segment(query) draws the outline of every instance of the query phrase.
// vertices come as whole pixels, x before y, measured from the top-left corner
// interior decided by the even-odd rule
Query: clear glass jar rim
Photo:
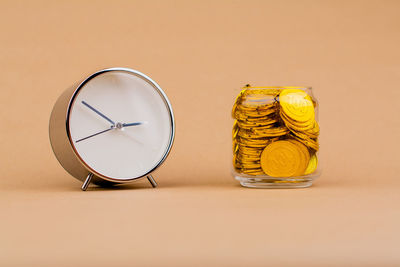
[[[306,90],[310,90],[314,89],[310,86],[253,86],[247,85],[242,88],[243,89],[254,89],[258,90],[267,89],[298,89]]]

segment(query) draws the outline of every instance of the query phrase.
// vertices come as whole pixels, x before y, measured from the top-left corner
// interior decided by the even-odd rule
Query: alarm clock
[[[158,186],[151,173],[159,167],[166,159],[173,144],[175,133],[175,126],[174,117],[171,105],[166,95],[159,85],[149,77],[138,71],[126,68],[110,68],[96,72],[79,83],[63,92],[54,105],[49,122],[49,137],[54,154],[64,169],[74,177],[83,182],[81,190],[85,191],[90,183],[105,186],[130,182],[137,179],[146,177],[153,187]]]

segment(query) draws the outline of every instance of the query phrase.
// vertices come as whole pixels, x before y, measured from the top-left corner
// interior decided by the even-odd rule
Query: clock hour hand
[[[80,139],[75,141],[77,143],[81,141],[85,140],[98,135],[106,132],[111,130],[115,128],[116,127],[112,126],[110,128],[96,133]]]
[[[83,104],[90,109],[103,118],[109,122],[113,125],[115,125],[115,122],[113,121],[109,118],[93,107],[84,101],[82,101],[82,105]]]

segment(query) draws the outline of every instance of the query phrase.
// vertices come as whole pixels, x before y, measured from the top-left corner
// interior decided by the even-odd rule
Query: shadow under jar
[[[319,145],[318,141],[319,131],[317,101],[313,95],[311,87],[253,87],[246,85],[235,100],[231,116],[235,119],[232,132],[233,150],[233,175],[244,187],[265,188],[294,188],[309,187],[320,174],[319,159]]]

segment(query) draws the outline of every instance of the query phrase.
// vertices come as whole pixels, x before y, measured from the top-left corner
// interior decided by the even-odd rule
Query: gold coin
[[[241,137],[238,139],[238,143],[243,146],[250,147],[248,148],[253,148],[264,149],[267,145],[267,144],[271,142],[272,140],[268,138],[269,139],[246,139]]]
[[[259,132],[262,133],[262,132],[269,133],[278,133],[282,132],[287,133],[288,131],[287,127],[277,126],[275,127],[266,128],[262,127],[255,127],[250,130],[255,133]]]
[[[240,108],[242,109],[259,110],[264,109],[268,109],[273,107],[276,101],[275,97],[273,96],[263,95],[258,98],[254,98],[248,97],[243,101],[241,103]]]
[[[262,171],[261,167],[259,166],[255,167],[251,167],[251,168],[242,167],[240,168],[241,172],[247,171],[247,172]]]
[[[249,155],[257,155],[261,154],[261,153],[263,149],[264,148],[257,148],[249,147],[239,146],[238,152],[241,153]]]
[[[272,139],[268,138],[256,138],[250,139],[242,137],[239,136],[237,139],[238,143],[245,144],[243,145],[250,144],[266,144]]]
[[[264,173],[263,173],[261,169],[261,171],[257,170],[258,171],[253,171],[241,170],[240,173],[241,173],[254,176],[257,175],[264,175]]]
[[[315,120],[314,123],[313,128],[304,132],[306,134],[311,138],[317,138],[319,135],[320,130],[319,125]]]
[[[290,131],[292,133],[295,135],[300,137],[304,139],[317,139],[319,135],[319,127],[318,129],[312,128],[314,129],[307,130],[296,128],[292,128],[291,126],[287,125],[286,125]]]
[[[295,121],[300,122],[306,122],[313,121],[315,118],[314,106],[313,102],[311,98],[305,91],[298,89],[283,89],[279,96],[279,102],[283,113],[289,118]]]
[[[308,150],[300,142],[292,140],[291,141],[283,140],[279,140],[268,145],[264,150],[261,155],[261,166],[264,172],[268,175],[274,177],[289,177],[298,176],[303,174],[306,168],[309,161],[309,154],[307,159],[306,153],[309,153]]]
[[[259,161],[254,161],[244,162],[240,161],[241,166],[244,168],[260,168],[261,166],[261,165]]]
[[[259,122],[260,120],[263,121],[278,121],[279,114],[276,112],[279,110],[275,109],[271,111],[260,112],[248,113],[241,112],[236,115],[237,119],[241,122]]]
[[[277,111],[277,109],[273,108],[271,108],[263,110],[245,110],[237,108],[235,112],[232,115],[233,118],[241,120],[256,120],[260,118],[264,118],[268,116],[272,116],[276,115]]]
[[[310,138],[305,135],[302,135],[301,133],[294,131],[293,130],[293,134],[289,135],[298,141],[302,143],[308,147],[312,148],[313,150],[318,151],[319,149],[319,144],[317,140],[315,139]]]
[[[232,118],[236,118],[235,117],[237,106],[237,102],[235,102],[232,109],[231,114]]]
[[[249,139],[256,138],[271,137],[275,137],[285,135],[290,132],[289,131],[286,127],[278,126],[279,127],[275,127],[267,129],[258,130],[254,128],[250,130],[244,129],[239,129],[238,135],[241,137],[247,138]]]
[[[246,143],[245,144],[239,143],[239,147],[241,151],[257,151],[261,149],[259,148],[252,147],[250,146]]]
[[[288,128],[293,129],[300,131],[305,131],[310,130],[314,128],[315,121],[313,120],[308,121],[304,122],[298,122],[293,120],[286,115],[286,114],[281,111],[280,114],[281,118],[285,124]]]
[[[274,89],[262,87],[243,87],[243,97],[253,96],[254,97],[260,97],[267,95],[271,95],[276,96],[279,94],[280,90],[278,89]]]
[[[238,130],[239,132],[239,127],[236,126],[235,128],[235,125],[232,131],[232,139],[233,139],[237,138]]]
[[[252,167],[242,167],[241,170],[252,171],[262,171],[262,170],[260,165]]]
[[[260,157],[261,153],[260,153],[257,155],[250,155],[246,154],[248,155],[241,153],[240,152],[237,156],[237,159],[242,162],[255,162],[260,160]]]
[[[238,127],[241,128],[250,130],[252,128],[263,129],[267,129],[273,127],[273,124],[276,123],[276,120],[259,120],[254,122],[250,121],[246,121],[238,120],[237,123],[238,123]]]
[[[308,163],[310,159],[310,155],[309,151],[305,145],[298,141],[293,139],[287,140],[293,143],[298,146],[302,153],[306,163]]]
[[[262,170],[260,164],[256,165],[242,165],[241,168],[242,171],[252,171],[256,170],[258,171]]]
[[[238,152],[242,154],[248,155],[252,155],[255,156],[260,155],[262,151],[265,148],[261,147],[251,147],[240,145],[239,146]]]
[[[257,96],[246,96],[239,99],[236,103],[238,104],[238,108],[249,109],[260,109],[269,108],[277,104],[277,98],[274,96],[263,95],[259,95]]]
[[[244,154],[243,152],[239,152],[237,156],[238,161],[245,162],[255,162],[260,160],[260,157],[261,153],[256,154],[252,155],[248,154]]]
[[[233,146],[232,150],[233,148],[233,153],[236,154],[237,153],[239,149],[239,145],[235,142],[233,142]]]
[[[310,160],[306,169],[304,173],[304,175],[307,175],[313,173],[316,169],[318,165],[318,160],[316,154],[314,154],[310,159]]]
[[[243,163],[248,164],[252,164],[256,163],[259,164],[260,162],[260,155],[252,157],[247,157],[243,155],[239,154],[238,156],[237,154],[237,161]]]
[[[233,130],[233,131],[237,129],[238,125],[238,124],[237,120],[235,120],[232,128]]]

